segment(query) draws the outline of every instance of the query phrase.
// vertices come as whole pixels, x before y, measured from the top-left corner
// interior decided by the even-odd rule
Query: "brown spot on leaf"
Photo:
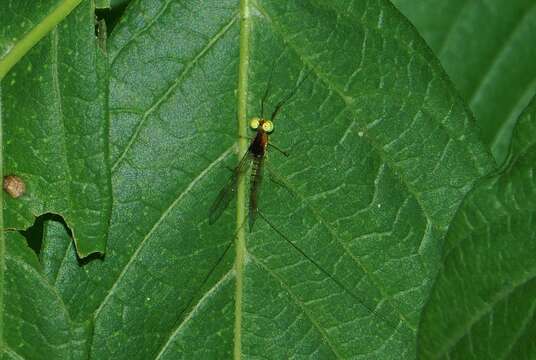
[[[14,198],[18,198],[24,194],[26,190],[26,186],[23,180],[19,177],[15,175],[8,175],[3,177],[3,188],[10,196]]]

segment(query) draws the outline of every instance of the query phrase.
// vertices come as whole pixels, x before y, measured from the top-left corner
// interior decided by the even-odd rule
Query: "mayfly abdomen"
[[[254,156],[251,170],[250,189],[249,212],[249,226],[252,230],[255,221],[258,209],[258,203],[257,201],[258,197],[258,193],[262,179],[262,168],[264,157],[260,157]]]

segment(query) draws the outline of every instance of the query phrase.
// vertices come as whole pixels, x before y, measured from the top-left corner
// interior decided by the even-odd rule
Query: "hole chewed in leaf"
[[[36,217],[34,222],[31,226],[24,230],[19,231],[26,239],[30,247],[38,256],[41,251],[43,240],[45,223],[48,221],[54,221],[62,224],[68,234],[72,239],[72,232],[64,221],[63,217],[57,214],[47,213],[40,216]]]

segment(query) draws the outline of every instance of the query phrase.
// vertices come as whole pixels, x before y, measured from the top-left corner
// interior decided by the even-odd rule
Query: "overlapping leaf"
[[[453,223],[447,238],[448,255],[425,312],[421,329],[420,353],[425,358],[533,358],[535,354],[534,343],[536,332],[535,310],[536,306],[536,224],[536,184],[534,175],[536,160],[536,101],[532,100],[515,128],[510,164],[501,173],[483,181],[468,197]]]
[[[484,140],[491,148],[498,161],[502,162],[508,151],[512,129],[518,117],[536,92],[536,66],[533,60],[536,56],[536,48],[531,46],[536,28],[536,3],[531,0],[516,0],[506,3],[494,1],[464,1],[392,0],[415,25],[439,58],[444,68],[458,88],[475,115]]]

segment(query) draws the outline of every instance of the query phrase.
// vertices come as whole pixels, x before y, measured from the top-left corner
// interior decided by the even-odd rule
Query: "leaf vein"
[[[202,50],[194,56],[192,60],[188,62],[184,68],[179,74],[177,78],[162,95],[158,98],[153,103],[144,113],[136,128],[125,147],[111,168],[111,172],[114,173],[117,167],[123,160],[131,148],[138,137],[150,114],[154,112],[164,101],[168,99],[175,89],[181,84],[185,77],[199,60],[213,47],[217,44],[220,39],[229,31],[237,19],[236,13],[227,24],[213,37],[210,40]]]
[[[223,276],[209,289],[205,293],[200,299],[192,308],[192,309],[175,328],[170,331],[166,341],[164,342],[155,359],[156,360],[160,359],[164,355],[165,351],[171,343],[173,339],[189,321],[193,319],[197,312],[209,299],[213,295],[218,291],[222,289],[225,283],[233,278],[235,274],[233,269],[231,269]]]
[[[107,302],[111,299],[118,285],[126,274],[131,265],[133,264],[135,259],[144,247],[147,241],[158,228],[169,214],[194,187],[210,170],[226,158],[233,149],[234,145],[230,147],[219,157],[199,173],[197,177],[193,179],[190,183],[176,198],[166,209],[152,227],[143,238],[133,254],[123,268],[121,272],[110,288],[110,290],[97,309],[96,309],[94,317],[97,318]]]
[[[322,337],[327,343],[329,348],[334,354],[338,358],[342,359],[343,357],[332,343],[328,335],[325,331],[309,312],[306,308],[304,303],[300,301],[285,281],[272,270],[266,266],[252,254],[248,252],[248,257],[250,258],[262,268],[271,276],[281,284],[282,288],[286,290],[295,304],[301,309],[303,314],[309,319],[311,323],[317,330]]]

